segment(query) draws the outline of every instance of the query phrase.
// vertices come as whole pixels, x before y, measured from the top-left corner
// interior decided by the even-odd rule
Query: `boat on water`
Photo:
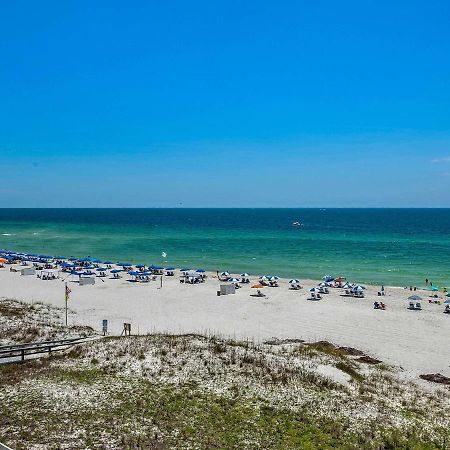
[[[296,221],[292,223],[292,226],[295,227],[301,227],[304,225],[301,223],[302,222]]]

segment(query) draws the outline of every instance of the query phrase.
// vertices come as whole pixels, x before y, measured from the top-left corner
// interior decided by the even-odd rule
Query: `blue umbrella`
[[[179,270],[182,272],[186,272],[190,271],[190,268],[183,268]]]
[[[132,276],[136,276],[140,275],[140,272],[136,271],[131,271],[127,273]]]
[[[139,268],[143,268],[146,266],[143,264],[138,264],[134,267]]]
[[[68,261],[77,261],[77,258],[71,257],[72,258],[68,258]]]
[[[118,266],[127,267],[131,267],[132,265],[131,263],[123,262],[118,262],[117,264]]]
[[[96,269],[96,270],[100,272],[103,272],[107,270],[106,268],[101,267]]]
[[[58,260],[67,259],[63,256],[55,256],[54,259],[60,259]]]
[[[203,269],[197,269],[196,272],[199,273],[203,273],[206,271]]]
[[[171,271],[175,270],[175,268],[173,267],[166,267],[166,270]]]
[[[104,264],[110,265],[114,263],[111,261],[104,261]]]
[[[71,275],[80,276],[84,274],[84,272],[81,272],[73,271],[72,270]]]
[[[111,270],[111,273],[117,273],[122,272],[122,269],[115,269]]]
[[[163,270],[164,268],[160,266],[151,266],[150,268],[154,270]]]

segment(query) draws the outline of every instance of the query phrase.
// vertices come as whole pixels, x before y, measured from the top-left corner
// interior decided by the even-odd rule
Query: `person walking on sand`
[[[385,290],[384,285],[381,286],[381,291],[383,297],[385,294]]]

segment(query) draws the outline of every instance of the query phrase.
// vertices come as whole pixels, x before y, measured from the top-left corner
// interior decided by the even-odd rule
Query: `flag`
[[[70,288],[66,285],[68,284],[66,282],[65,289],[65,300],[68,301],[69,299],[69,295],[71,292]]]

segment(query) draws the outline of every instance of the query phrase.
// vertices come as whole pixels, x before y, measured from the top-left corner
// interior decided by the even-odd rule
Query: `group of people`
[[[384,310],[386,309],[386,305],[382,302],[375,301],[374,304],[374,309],[380,309]]]

